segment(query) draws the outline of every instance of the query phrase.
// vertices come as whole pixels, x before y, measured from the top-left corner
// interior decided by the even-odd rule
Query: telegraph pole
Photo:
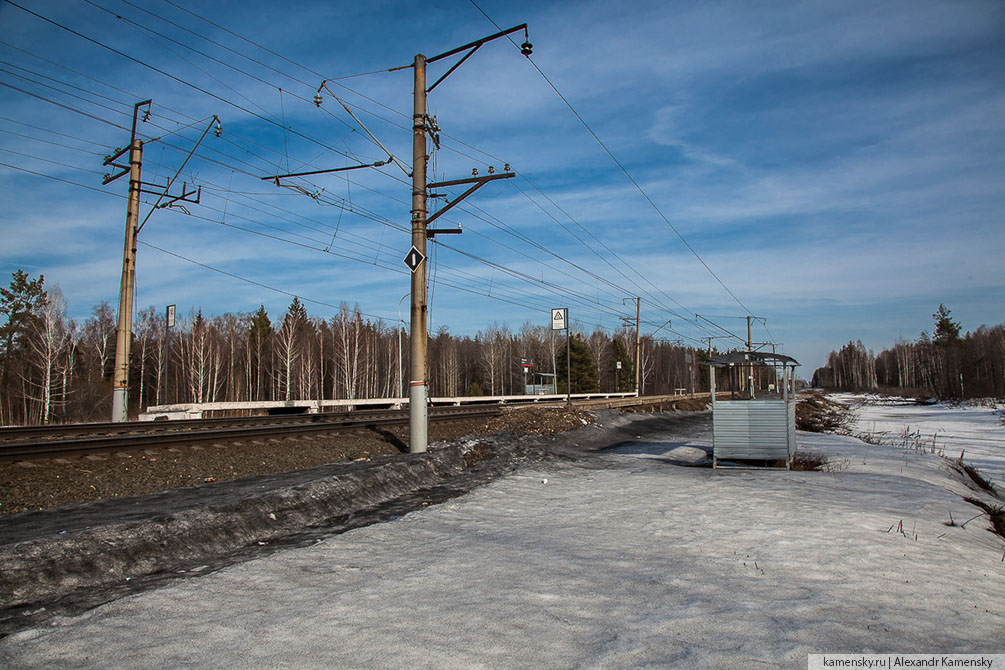
[[[427,448],[427,418],[428,391],[426,374],[427,336],[427,279],[426,264],[422,260],[411,274],[410,347],[409,426],[409,449],[411,453],[425,452]],[[426,168],[427,164],[426,143],[426,57],[418,53],[414,60],[413,139],[411,232],[412,246],[425,258],[427,250],[426,209]]]
[[[141,175],[143,142],[136,137],[136,127],[140,107],[149,107],[152,99],[135,104],[129,148],[105,159],[104,165],[115,165],[114,161],[128,150],[129,156],[129,166],[115,176],[107,175],[102,183],[108,183],[128,172],[129,184],[123,258],[121,275],[113,385],[112,422],[128,421],[128,396],[129,366],[137,242],[136,238],[139,221],[140,194],[142,189]]]
[[[134,137],[130,143],[129,152],[130,174],[124,249],[121,276],[113,388],[112,422],[128,421],[128,404],[129,362],[131,346],[131,327],[132,321],[137,243],[136,238],[139,216],[142,156],[142,141]]]
[[[428,418],[427,347],[428,325],[427,274],[426,258],[428,237],[438,234],[458,234],[460,229],[434,229],[427,226],[490,181],[515,177],[507,164],[503,173],[496,174],[491,166],[488,175],[479,177],[475,169],[471,178],[427,184],[427,132],[431,132],[434,144],[439,147],[439,128],[427,113],[427,95],[479,48],[487,42],[521,30],[528,31],[525,23],[426,59],[423,54],[416,54],[413,64],[389,69],[394,71],[411,67],[413,71],[413,137],[411,234],[412,248],[403,260],[411,271],[409,421],[409,453],[427,452],[428,438]],[[427,189],[470,184],[469,188],[430,217],[427,210]],[[464,52],[467,52],[444,74],[427,88],[426,75],[427,64]],[[529,57],[533,47],[527,40],[520,46],[522,54]],[[315,97],[316,104],[320,104],[320,96]],[[277,181],[281,176],[268,177]]]
[[[689,380],[690,378],[690,398],[694,398],[696,355],[694,347],[689,347],[689,351],[688,353],[691,359]]]
[[[640,391],[640,374],[641,368],[640,349],[641,345],[640,322],[640,312],[641,298],[636,296],[637,315],[636,318],[636,365],[635,394],[638,398]]]
[[[153,191],[143,187],[157,185],[142,183],[141,176],[143,142],[135,136],[140,109],[146,107],[144,122],[149,115],[152,100],[147,100],[135,104],[129,146],[105,157],[103,165],[119,168],[120,173],[105,175],[102,183],[105,185],[129,173],[129,185],[125,237],[120,289],[113,385],[112,422],[128,421],[128,396],[131,331],[135,282],[137,239],[138,233],[155,209],[170,206],[179,201],[199,203],[197,191],[187,192],[187,185],[183,186],[181,195],[172,197],[162,205],[162,200],[168,198],[171,187],[202,139],[197,143],[176,173],[162,190]],[[139,221],[140,193],[146,193],[160,196],[142,223]],[[129,156],[129,166],[118,165],[114,162],[128,152]],[[217,122],[217,134],[219,134],[219,120],[214,115],[213,120]],[[187,199],[197,194],[195,201]],[[202,137],[210,130],[208,125]]]
[[[748,375],[747,379],[748,383],[748,392],[752,399],[754,394],[753,369],[753,360],[748,361],[747,370]],[[747,333],[746,348],[748,353],[752,351],[751,322],[751,315],[746,315]]]
[[[707,342],[707,354],[708,358],[712,358],[712,344],[715,339],[725,339],[730,338],[736,336],[731,334],[732,335],[714,336],[707,336],[700,338]],[[710,367],[710,375],[714,375],[714,370]],[[714,381],[712,381],[713,390],[714,388]],[[696,315],[697,317],[701,315]]]
[[[623,299],[623,304],[628,300],[635,300],[637,309],[636,320],[636,336],[635,359],[635,396],[638,397],[640,389],[640,369],[641,365],[640,354],[641,344],[640,321],[640,313],[641,297],[627,298]]]

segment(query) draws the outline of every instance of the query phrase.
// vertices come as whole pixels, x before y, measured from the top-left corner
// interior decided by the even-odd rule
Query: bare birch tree
[[[35,399],[38,404],[36,418],[39,423],[51,423],[54,401],[53,394],[53,384],[61,375],[59,365],[64,361],[63,354],[70,340],[70,332],[67,326],[66,312],[67,308],[65,299],[59,288],[55,286],[44,293],[38,313],[32,323],[31,336],[27,339],[32,356],[32,373],[26,381],[38,391]]]

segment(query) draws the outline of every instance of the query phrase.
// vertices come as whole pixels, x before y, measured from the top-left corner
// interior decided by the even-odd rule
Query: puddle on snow
[[[677,465],[702,467],[708,464],[711,458],[711,448],[703,445],[697,445],[688,441],[641,441],[626,442],[604,449],[602,453],[625,455],[640,458],[665,462]]]

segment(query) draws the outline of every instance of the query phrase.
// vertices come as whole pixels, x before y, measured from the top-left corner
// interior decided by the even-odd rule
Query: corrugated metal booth
[[[756,352],[736,352],[708,360],[713,401],[713,467],[789,467],[796,449],[795,436],[795,397],[794,388],[796,360],[785,355]],[[746,374],[748,397],[726,401],[715,400],[717,370],[728,372],[734,386],[737,373]],[[758,398],[754,390],[753,371],[758,367],[770,367],[774,369],[775,387]]]

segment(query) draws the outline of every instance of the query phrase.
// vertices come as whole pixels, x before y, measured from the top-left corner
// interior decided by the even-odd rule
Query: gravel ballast
[[[0,514],[10,514],[61,506],[77,502],[139,495],[209,483],[218,483],[251,476],[292,471],[326,464],[369,459],[407,452],[407,430],[403,425],[310,436],[258,439],[54,458],[15,462],[0,462]],[[430,441],[455,440],[466,436],[495,434],[505,432],[549,434],[571,430],[590,420],[590,415],[581,410],[562,407],[526,407],[508,409],[492,418],[464,418],[429,423]]]

